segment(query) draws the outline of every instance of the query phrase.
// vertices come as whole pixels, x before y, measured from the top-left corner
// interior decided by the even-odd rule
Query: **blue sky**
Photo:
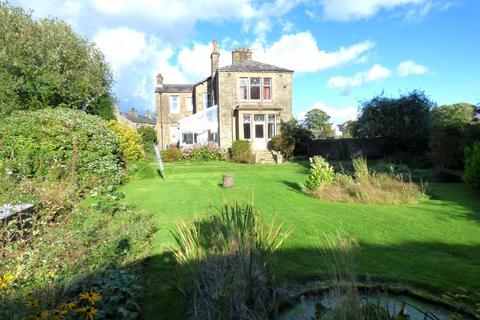
[[[264,1],[242,0],[92,0],[78,1],[42,0],[16,0],[12,4],[33,9],[36,17],[51,15],[70,22],[75,31],[95,41],[111,64],[116,82],[114,91],[124,112],[134,106],[142,112],[154,109],[155,74],[163,73],[165,83],[192,83],[209,75],[211,40],[218,39],[222,65],[231,64],[231,50],[237,46],[252,47],[254,59],[295,70],[293,92],[293,111],[297,117],[315,106],[331,114],[333,122],[338,123],[355,117],[359,101],[383,92],[394,96],[413,89],[423,89],[438,105],[459,102],[480,103],[480,0],[278,0]]]

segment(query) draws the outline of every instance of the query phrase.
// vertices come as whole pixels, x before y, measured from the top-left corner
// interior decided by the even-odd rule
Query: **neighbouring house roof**
[[[240,63],[226,66],[219,68],[218,71],[237,72],[248,72],[253,71],[251,72],[259,71],[282,72],[288,72],[293,73],[294,71],[287,69],[268,64],[251,60],[247,60]]]
[[[157,87],[155,90],[156,93],[188,93],[193,91],[194,85],[192,84],[164,84],[160,87]]]
[[[194,87],[207,81],[210,80],[211,76],[208,76],[208,77],[199,81],[192,85],[194,86]]]
[[[142,124],[156,125],[156,119],[157,118],[153,117],[151,119],[144,116],[140,116],[140,115],[135,116],[131,114],[127,113],[122,113],[122,115],[130,121],[135,123]]]

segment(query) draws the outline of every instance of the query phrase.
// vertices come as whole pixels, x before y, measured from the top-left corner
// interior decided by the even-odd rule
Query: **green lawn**
[[[277,216],[277,220],[294,227],[294,231],[279,254],[282,262],[281,279],[304,280],[318,277],[325,273],[325,265],[315,249],[323,232],[331,232],[340,227],[358,238],[362,248],[358,261],[358,268],[361,275],[417,286],[435,292],[454,290],[461,286],[476,291],[480,290],[480,197],[463,184],[430,184],[431,199],[418,205],[385,206],[333,203],[310,198],[299,192],[297,184],[305,180],[307,168],[298,162],[281,165],[243,165],[224,162],[205,163],[166,164],[166,182],[157,177],[130,182],[124,189],[127,202],[153,214],[157,229],[152,258],[148,264],[145,318],[177,318],[181,311],[181,304],[175,291],[172,287],[172,271],[164,254],[165,248],[173,246],[173,239],[169,232],[181,219],[192,219],[212,212],[210,205],[220,207],[224,202],[233,200],[253,202],[265,217]],[[224,191],[220,185],[223,173],[234,173],[237,187]]]

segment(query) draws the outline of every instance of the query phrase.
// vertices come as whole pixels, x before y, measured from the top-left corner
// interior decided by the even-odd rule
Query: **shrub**
[[[480,140],[479,142],[474,143],[472,147],[467,147],[465,150],[465,166],[464,179],[474,187],[480,190]]]
[[[114,120],[111,120],[107,122],[108,127],[113,131],[118,138],[123,157],[126,162],[145,159],[145,152],[142,146],[142,139],[140,135],[133,129],[127,126],[121,124]]]
[[[153,145],[157,143],[157,134],[154,128],[153,128],[149,126],[140,126],[137,131],[141,136],[142,140],[142,144],[145,152],[148,156],[149,155],[154,153],[154,149]]]
[[[415,184],[409,179],[406,182],[403,175],[394,175],[383,173],[370,173],[364,157],[357,157],[352,160],[355,173],[353,177],[349,175],[340,173],[334,174],[331,180],[328,174],[328,183],[319,182],[319,178],[315,179],[312,174],[307,178],[307,182],[304,191],[306,194],[314,197],[332,201],[351,202],[370,204],[414,204],[425,197],[424,188]],[[333,169],[327,172],[333,174]]]
[[[28,178],[47,181],[59,181],[65,179],[74,179],[82,189],[121,183],[125,175],[120,165],[121,155],[118,140],[101,119],[95,116],[88,115],[82,111],[59,108],[53,109],[48,108],[43,110],[20,112],[16,113],[0,123],[0,169],[3,175],[6,171],[16,179],[23,179]]]
[[[159,176],[158,175],[156,171],[156,163],[154,167],[147,161],[138,161],[131,163],[128,168],[128,174],[132,177],[138,179],[144,179],[151,178]]]
[[[182,151],[178,148],[173,146],[171,147],[161,151],[161,159],[166,162],[174,162],[179,161],[183,159]]]
[[[197,144],[190,146],[184,147],[182,150],[183,157],[187,160],[200,161],[206,161],[225,160],[224,153],[220,146],[213,142],[209,142],[205,144]]]
[[[237,140],[232,143],[231,151],[232,149],[232,159],[234,162],[245,163],[253,163],[254,161],[254,156],[252,152],[252,147],[250,142],[245,140]]]
[[[277,290],[274,283],[275,269],[271,256],[282,244],[285,239],[289,236],[290,232],[282,233],[282,225],[276,226],[273,220],[270,224],[265,224],[256,210],[250,205],[242,206],[237,204],[232,206],[227,205],[217,214],[202,221],[193,223],[183,222],[172,233],[178,246],[174,253],[179,268],[176,273],[179,287],[190,299],[192,316],[196,319],[271,319],[275,313]]]
[[[285,159],[289,160],[293,155],[300,155],[304,156],[308,155],[309,151],[309,146],[313,138],[312,132],[296,120],[293,119],[289,121],[282,123],[281,128],[281,133],[275,137],[272,138],[269,142],[267,147],[270,150],[276,151],[281,153]]]
[[[310,171],[305,183],[305,186],[307,189],[312,191],[315,190],[323,184],[327,184],[333,182],[334,172],[333,168],[322,156],[315,156],[309,159],[310,163]]]

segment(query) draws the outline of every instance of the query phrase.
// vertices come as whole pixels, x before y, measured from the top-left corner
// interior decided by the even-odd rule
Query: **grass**
[[[292,163],[281,165],[246,165],[223,162],[166,164],[166,182],[157,177],[133,181],[125,186],[126,201],[154,215],[154,219],[157,229],[152,256],[148,264],[146,279],[147,287],[144,315],[146,319],[168,319],[179,318],[183,307],[172,281],[171,257],[164,251],[176,243],[170,232],[183,219],[191,219],[211,214],[211,207],[221,207],[225,201],[253,201],[264,217],[269,219],[277,214],[276,221],[285,222],[285,228],[294,227],[293,232],[276,255],[281,263],[280,280],[300,281],[317,278],[328,272],[323,259],[315,251],[323,232],[334,233],[340,227],[359,241],[360,249],[357,260],[359,277],[369,277],[420,287],[436,293],[455,291],[460,287],[475,291],[480,289],[480,197],[464,184],[430,183],[431,198],[416,205],[369,205],[331,202],[310,198],[302,193],[297,183],[304,183],[308,171],[306,163]],[[236,188],[225,190],[220,187],[223,173],[229,173],[235,176]]]

